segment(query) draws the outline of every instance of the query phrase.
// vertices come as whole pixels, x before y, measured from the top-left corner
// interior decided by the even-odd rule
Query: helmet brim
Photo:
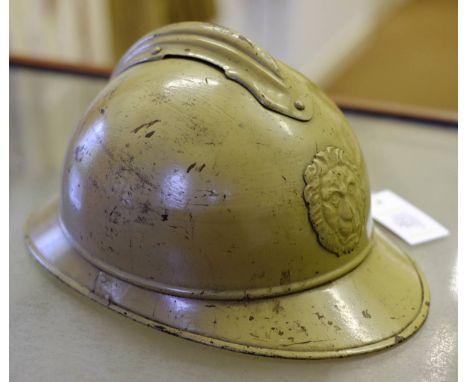
[[[79,292],[107,307],[144,324],[171,334],[209,345],[240,352],[266,356],[305,359],[335,358],[366,353],[390,347],[403,341],[416,332],[424,322],[428,314],[430,297],[427,283],[415,263],[400,250],[388,242],[378,231],[375,235],[375,244],[371,253],[354,269],[337,280],[305,291],[277,297],[238,301],[219,301],[180,297],[163,294],[136,286],[105,273],[87,261],[74,249],[62,230],[58,215],[58,203],[56,199],[31,216],[26,227],[26,242],[31,253],[38,262],[61,280]]]

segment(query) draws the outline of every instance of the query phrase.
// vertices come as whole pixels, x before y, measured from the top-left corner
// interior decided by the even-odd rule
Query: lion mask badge
[[[317,234],[320,244],[330,251],[338,255],[349,254],[358,246],[364,225],[365,213],[365,193],[362,188],[362,184],[356,166],[349,161],[343,150],[335,147],[329,147],[325,150],[318,152],[314,158],[312,164],[308,165],[304,174],[304,178],[306,185],[304,191],[304,197],[309,209],[309,218]]]

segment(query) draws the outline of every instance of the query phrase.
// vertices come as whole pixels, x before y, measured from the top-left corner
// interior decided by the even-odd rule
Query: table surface
[[[240,354],[205,346],[153,330],[123,317],[89,300],[58,281],[30,257],[23,242],[23,226],[29,212],[58,193],[61,161],[69,138],[80,115],[91,100],[104,85],[104,81],[18,69],[11,72],[10,85],[11,102],[10,109],[10,376],[12,381],[181,381],[236,381],[241,380],[270,381],[455,381],[457,377],[457,321],[458,303],[457,280],[457,130],[436,125],[355,114],[347,115],[360,142],[367,162],[372,190],[390,189],[425,211],[450,230],[451,234],[446,238],[410,248],[391,233],[386,234],[417,261],[428,279],[432,297],[430,314],[423,328],[406,342],[391,349],[364,356],[335,360],[305,361],[276,359]]]

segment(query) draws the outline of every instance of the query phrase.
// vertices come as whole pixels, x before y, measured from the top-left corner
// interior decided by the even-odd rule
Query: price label
[[[449,231],[435,220],[419,209],[390,190],[386,190],[373,193],[371,199],[371,212],[374,219],[397,235],[409,244],[414,245],[441,238],[449,235]]]

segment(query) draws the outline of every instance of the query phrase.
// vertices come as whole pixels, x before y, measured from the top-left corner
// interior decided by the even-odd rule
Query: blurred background
[[[103,86],[113,66],[130,45],[149,31],[169,23],[188,20],[211,21],[234,29],[250,38],[278,58],[301,71],[319,85],[343,107],[372,110],[389,110],[395,114],[442,116],[456,122],[457,102],[457,0],[151,0],[10,0],[10,170],[36,173],[39,168],[58,169],[65,149],[62,144],[50,144],[66,140],[86,106]],[[76,75],[62,74],[71,71]],[[39,67],[46,70],[30,70]]]
[[[280,59],[303,72],[333,95],[385,101],[455,111],[457,106],[457,0],[451,0],[235,0],[15,0],[10,3],[10,52],[15,55],[111,68],[134,41],[151,30],[169,23],[190,20],[211,21],[234,29],[249,37]]]

